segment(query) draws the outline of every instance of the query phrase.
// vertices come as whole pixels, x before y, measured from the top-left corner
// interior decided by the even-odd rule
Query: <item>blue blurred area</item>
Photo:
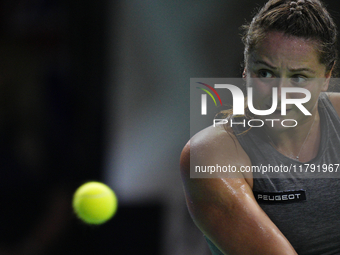
[[[114,34],[110,40],[115,43],[110,52],[115,72],[107,78],[109,82],[107,101],[109,116],[114,118],[107,119],[106,136],[109,142],[105,151],[105,177],[117,193],[122,205],[146,205],[150,203],[158,203],[164,207],[161,229],[161,254],[210,254],[203,235],[193,223],[187,211],[179,170],[179,157],[183,147],[190,137],[190,78],[201,77],[241,77],[242,71],[243,48],[239,28],[244,23],[245,17],[249,17],[255,3],[248,1],[248,8],[236,1],[161,1],[121,1]]]

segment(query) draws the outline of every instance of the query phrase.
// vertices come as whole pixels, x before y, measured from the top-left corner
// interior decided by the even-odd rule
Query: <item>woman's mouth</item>
[[[282,110],[281,109],[276,109],[274,112],[274,114],[277,114],[275,115],[280,114],[281,115]],[[286,109],[286,115],[292,110],[290,109]]]
[[[276,109],[272,114],[279,115],[281,115],[281,111],[282,111],[281,107],[277,108]],[[286,115],[292,110],[290,109],[286,109]],[[266,105],[267,109],[270,109],[271,107]]]

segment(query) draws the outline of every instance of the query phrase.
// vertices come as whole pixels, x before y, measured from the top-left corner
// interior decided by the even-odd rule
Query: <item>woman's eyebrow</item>
[[[292,68],[291,69],[289,68],[287,69],[291,72],[302,72],[304,71],[309,72],[315,74],[315,71],[309,68],[294,68],[296,69]]]
[[[304,68],[289,68],[287,69],[291,72],[302,72],[304,71],[309,72],[314,74],[317,73],[313,70],[312,69],[303,67]],[[278,69],[277,68],[262,60],[256,60],[252,63],[257,64],[261,64],[266,66],[274,70]]]
[[[266,66],[272,69],[276,70],[278,68],[276,67],[275,67],[266,62],[262,60],[256,60],[252,62],[255,64],[261,64]]]

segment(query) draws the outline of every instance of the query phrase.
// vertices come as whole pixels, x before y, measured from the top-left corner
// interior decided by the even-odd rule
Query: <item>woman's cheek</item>
[[[272,97],[271,92],[270,90],[270,94],[269,94],[268,90],[261,88],[263,87],[257,86],[259,87],[254,86],[253,89],[253,101],[254,107],[260,110],[261,108],[260,109],[261,104],[263,104],[266,100],[264,99],[268,97]]]

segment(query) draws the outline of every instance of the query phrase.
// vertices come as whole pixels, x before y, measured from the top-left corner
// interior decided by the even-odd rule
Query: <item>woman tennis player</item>
[[[244,41],[245,47],[244,55],[245,61],[243,76],[247,87],[251,87],[253,91],[253,106],[259,110],[268,110],[273,104],[273,87],[277,87],[278,101],[276,110],[268,116],[254,115],[247,108],[245,116],[228,116],[228,120],[242,118],[263,120],[263,126],[255,128],[229,124],[206,128],[194,136],[183,149],[181,156],[181,171],[189,211],[195,223],[204,234],[213,254],[333,254],[340,254],[340,182],[335,175],[327,175],[327,170],[333,174],[340,161],[340,94],[327,92],[337,59],[336,41],[337,37],[337,29],[332,19],[322,3],[317,0],[270,0],[254,17],[250,24],[245,27]],[[292,166],[299,170],[272,175],[240,172],[231,176],[227,174],[217,178],[190,178],[190,167],[193,163],[201,165],[231,165],[237,168],[265,165],[276,166]],[[283,88],[302,88],[310,92],[310,100],[302,105],[311,115],[303,113],[295,104],[287,104],[287,111],[285,117],[281,113],[280,97]],[[286,128],[279,123],[284,119],[295,119],[297,124]],[[290,93],[286,96],[291,99],[303,98],[302,93]],[[316,171],[315,167],[323,166],[325,171]],[[279,120],[274,122],[264,121],[266,118]],[[306,168],[314,165],[314,172]]]

